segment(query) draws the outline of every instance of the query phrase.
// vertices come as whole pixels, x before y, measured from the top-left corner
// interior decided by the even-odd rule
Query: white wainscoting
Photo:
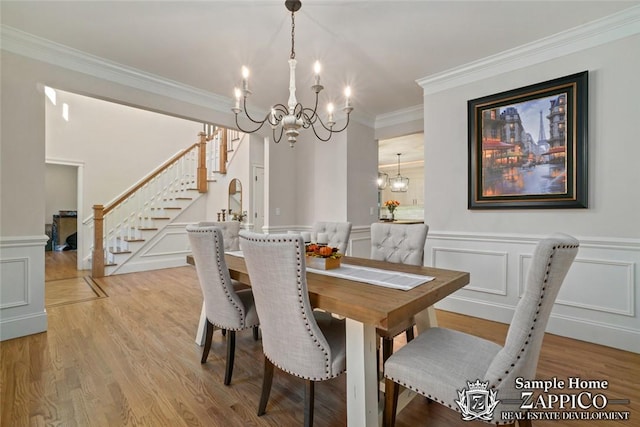
[[[142,249],[121,266],[112,269],[109,274],[120,274],[146,271],[184,266],[186,265],[186,256],[191,253],[188,237],[186,233],[186,226],[190,223],[170,223],[149,241],[146,243]]]
[[[354,226],[352,229],[347,252],[349,256],[364,258],[370,258],[371,250],[371,237],[370,226]]]
[[[0,340],[5,340],[42,332],[47,330],[47,315],[44,305],[44,248],[48,239],[46,235],[40,236],[26,236],[4,237],[0,238]]]
[[[639,303],[636,290],[640,287],[640,279],[636,271],[640,258],[640,241],[632,239],[594,238],[576,236],[580,241],[579,252],[561,288],[547,328],[547,332],[640,353],[640,332]],[[509,324],[524,287],[527,273],[536,243],[545,236],[515,235],[504,235],[438,232],[430,230],[426,244],[425,265],[470,272],[471,281],[469,285],[437,304],[437,308],[501,322]]]

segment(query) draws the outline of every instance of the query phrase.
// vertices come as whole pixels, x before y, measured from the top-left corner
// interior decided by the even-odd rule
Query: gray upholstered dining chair
[[[314,383],[336,377],[346,370],[346,355],[345,322],[334,318],[328,313],[314,311],[310,304],[307,288],[304,241],[298,234],[280,234],[266,235],[242,231],[240,235],[240,242],[249,275],[258,313],[261,320],[262,340],[264,356],[264,374],[261,397],[258,410],[258,416],[265,414],[273,377],[274,365],[286,373],[305,379],[305,395],[304,426],[313,425]]]
[[[254,339],[257,339],[257,330],[259,321],[251,289],[238,290],[234,289],[234,283],[227,268],[224,256],[224,242],[222,229],[216,226],[187,225],[186,229],[194,258],[198,277],[204,298],[204,308],[206,316],[205,342],[201,360],[201,364],[206,362],[211,346],[214,327],[227,331],[226,335],[227,355],[224,384],[229,386],[233,370],[235,350],[235,332],[253,327]]]
[[[224,251],[239,251],[239,235],[241,224],[239,221],[203,221],[196,224],[200,227],[215,226],[220,228],[222,232],[224,243]]]
[[[470,412],[471,416],[487,422],[499,424],[515,424],[515,419],[502,419],[501,413],[520,412],[521,390],[516,390],[515,378],[535,379],[538,359],[547,323],[556,297],[567,273],[578,251],[579,243],[574,237],[558,233],[540,241],[536,247],[529,269],[523,294],[517,305],[509,328],[504,346],[458,331],[441,328],[432,328],[424,332],[390,357],[385,364],[385,426],[394,426],[398,392],[401,385],[444,405],[463,413]],[[484,411],[473,411],[463,389],[471,387],[477,379],[488,394]],[[519,426],[532,426],[528,420],[519,420]]]
[[[327,245],[338,248],[338,252],[346,256],[352,225],[350,222],[315,222],[312,227],[312,233],[326,233],[328,237]]]
[[[371,259],[403,264],[423,266],[424,262],[424,249],[429,227],[425,224],[408,224],[374,223],[371,226]],[[387,360],[393,350],[393,335],[389,335],[384,331],[377,332],[383,338],[382,343],[383,362]],[[408,343],[414,338],[413,326],[415,325],[415,320],[411,319],[405,332]],[[435,310],[430,306],[425,313],[419,313],[418,316],[435,319]]]

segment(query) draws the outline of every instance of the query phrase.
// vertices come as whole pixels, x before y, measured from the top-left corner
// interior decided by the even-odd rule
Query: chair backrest
[[[337,247],[339,252],[345,255],[347,250],[349,240],[352,227],[351,222],[315,222],[312,227],[312,233],[327,233],[328,239],[328,245],[332,247]]]
[[[195,263],[198,277],[204,298],[206,315],[210,322],[216,326],[226,329],[244,329],[246,316],[244,305],[234,290],[224,256],[224,240],[221,228],[213,226],[188,225],[186,229]]]
[[[514,390],[515,377],[534,380],[539,355],[547,323],[555,300],[566,275],[576,256],[579,246],[578,240],[565,234],[558,233],[540,241],[536,247],[529,269],[523,295],[516,307],[504,346],[493,360],[485,376],[485,381],[489,379],[491,386],[499,390],[498,399],[520,398],[520,390]]]
[[[263,350],[266,357],[279,368],[294,375],[307,379],[320,380],[332,378],[339,372],[333,372],[331,348],[317,324],[309,301],[306,278],[305,249],[302,237],[297,234],[274,234],[268,235],[242,231],[240,235],[240,245],[243,252],[261,325]]]
[[[219,222],[207,221],[203,221],[198,223],[199,227],[215,226],[220,228],[223,234],[224,244],[224,251],[239,251],[239,235],[241,223],[238,221],[229,221]]]
[[[429,226],[425,224],[402,224],[380,223],[373,223],[371,226],[371,259],[413,265],[424,265],[424,249]]]

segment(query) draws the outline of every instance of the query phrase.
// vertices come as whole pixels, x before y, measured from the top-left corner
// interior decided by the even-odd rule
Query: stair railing
[[[218,127],[212,135],[208,136],[208,140],[213,142],[207,146],[206,159],[206,163],[208,166],[209,180],[215,180],[217,174],[226,174],[228,165],[230,161],[230,153],[237,149],[238,145],[241,141],[243,134],[236,130],[223,128]]]
[[[141,231],[153,229],[153,220],[166,217],[164,209],[175,201],[186,197],[188,189],[196,189],[202,193],[207,191],[207,158],[206,148],[207,136],[201,131],[199,142],[187,148],[170,159],[108,205],[94,205],[94,214],[93,223],[94,234],[92,256],[92,277],[104,277],[105,266],[112,262],[113,254],[128,251],[130,242],[141,240]]]

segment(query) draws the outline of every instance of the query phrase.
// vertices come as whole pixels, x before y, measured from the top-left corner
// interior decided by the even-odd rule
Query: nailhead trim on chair
[[[552,263],[552,259],[554,255],[558,249],[571,249],[579,247],[579,245],[561,245],[552,247],[552,251],[548,258],[547,269],[545,272],[543,283],[545,284],[541,289],[538,305],[538,309],[535,313],[537,317],[539,314],[539,307],[541,307],[544,296],[546,289],[546,283],[547,283]],[[529,343],[528,339],[524,344],[524,346],[520,349],[520,353],[524,353]],[[517,355],[516,360],[510,365],[513,369],[520,359],[521,361],[521,356]],[[530,329],[530,331],[535,330],[535,324],[538,320],[536,316]],[[497,384],[491,384],[491,389],[496,388]],[[505,371],[505,376],[509,374],[510,370]],[[498,378],[497,381],[501,382],[503,378]],[[531,331],[528,335],[529,339],[532,334]]]
[[[241,331],[259,325],[259,323],[248,326],[245,324],[246,320],[246,314],[244,311],[244,307],[239,306],[231,297],[231,293],[229,291],[228,285],[225,280],[222,280],[223,285],[223,289],[227,298],[240,314],[241,324],[240,328],[229,328],[228,325],[222,325],[217,323],[211,322],[216,327],[232,331]],[[217,233],[213,233],[212,229],[197,229],[190,232],[205,233],[212,233],[217,247],[221,247],[222,246],[218,238]],[[219,251],[216,251],[216,263],[220,277],[224,277],[224,272]]]
[[[411,386],[397,380],[391,377],[387,377],[391,380],[403,386],[443,405],[455,410],[455,411],[460,412],[459,408],[451,406],[452,405],[425,393]],[[557,249],[571,249],[579,247],[579,245],[561,245],[559,246],[554,246],[550,255],[543,283],[547,283],[549,274],[549,270],[551,266],[551,261]],[[544,293],[546,289],[546,285],[541,288],[541,292],[539,299],[538,308],[542,305],[541,301],[544,297]],[[515,420],[496,421],[496,425],[514,424]],[[514,368],[518,361],[522,359],[519,354],[516,359],[510,366]],[[524,352],[529,343],[528,339],[522,348],[521,347],[520,353]],[[530,329],[532,332],[535,328],[535,324],[537,321],[537,317],[533,319],[533,324]],[[492,389],[496,388],[497,384],[491,384]],[[505,376],[509,374],[510,370],[505,371]],[[539,308],[536,312],[536,316],[539,315]],[[498,378],[497,381],[501,382],[503,378]],[[531,333],[529,333],[527,337],[531,337]]]
[[[306,376],[302,376],[296,373],[285,369],[273,361],[271,357],[265,353],[265,355],[271,362],[273,364],[281,370],[299,378],[315,381],[327,380],[336,377],[345,371],[341,371],[331,376],[330,361],[329,355],[325,348],[322,347],[310,327],[307,316],[304,311],[304,304],[302,286],[302,265],[301,250],[298,238],[278,238],[276,241],[280,243],[287,242],[296,242],[297,268],[297,285],[299,306],[302,316],[305,320],[305,324],[310,335],[321,349],[325,356],[325,367],[326,377],[322,378],[311,378]],[[267,243],[275,240],[268,240],[268,238],[252,238],[245,236],[239,236],[246,240],[262,243]]]

